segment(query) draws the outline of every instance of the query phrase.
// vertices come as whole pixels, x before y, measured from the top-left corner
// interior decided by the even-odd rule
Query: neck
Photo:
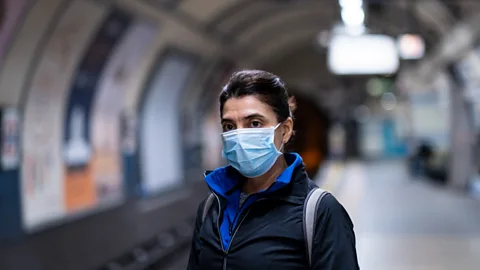
[[[275,182],[278,177],[288,166],[283,154],[281,155],[269,171],[263,175],[255,178],[249,178],[245,183],[243,187],[243,191],[251,194],[259,192],[268,188]]]

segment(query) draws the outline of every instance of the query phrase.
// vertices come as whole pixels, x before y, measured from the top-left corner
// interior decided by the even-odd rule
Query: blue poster
[[[405,156],[407,151],[406,147],[406,143],[399,139],[396,132],[396,124],[394,120],[390,119],[385,119],[382,123],[383,138],[384,144],[384,156],[389,157],[400,157]]]

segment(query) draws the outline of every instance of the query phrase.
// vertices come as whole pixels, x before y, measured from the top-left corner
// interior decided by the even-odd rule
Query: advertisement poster
[[[30,229],[63,217],[65,213],[64,194],[64,180],[62,143],[65,103],[71,78],[88,40],[96,28],[103,15],[103,8],[91,2],[79,1],[73,1],[60,20],[57,27],[53,32],[44,50],[35,74],[32,79],[25,106],[25,110],[22,143],[23,150],[22,175],[22,203],[24,228]]]
[[[399,123],[398,123],[392,119],[383,119],[382,124],[382,128],[384,148],[384,156],[391,157],[401,157],[405,156],[407,151],[405,141],[398,137],[396,130],[398,127]]]
[[[103,160],[96,160],[96,151],[91,134],[92,130],[93,107],[94,101],[97,97],[96,91],[100,77],[116,46],[123,37],[129,26],[131,20],[130,16],[115,9],[105,19],[84,55],[72,84],[67,101],[63,143],[63,155],[65,163],[65,193],[66,211],[70,213],[91,208],[98,203],[97,188],[95,173],[99,166],[108,167],[113,165]],[[104,116],[101,131],[105,135],[98,140],[107,148],[107,152],[111,149],[116,150],[117,146],[112,146],[111,141],[102,139],[112,136],[111,131],[115,120],[107,113],[101,111],[96,113]],[[115,100],[115,94],[108,97]],[[110,110],[105,107],[101,110]]]
[[[4,0],[0,2],[2,13],[0,19],[0,67],[3,63],[4,56],[11,42],[12,37],[15,31],[18,24],[20,23],[27,8],[34,0]]]
[[[118,46],[107,64],[94,100],[92,116],[92,131],[91,129],[93,151],[92,152],[92,172],[97,191],[98,202],[102,204],[114,203],[122,199],[123,195],[123,176],[121,142],[122,115],[123,111],[126,88],[133,75],[143,59],[144,55],[154,38],[156,30],[153,25],[143,22],[135,22],[128,30],[122,41]]]
[[[195,70],[195,63],[192,59],[181,54],[173,53],[165,57],[159,65],[157,69],[153,70],[154,74],[145,92],[144,100],[141,107],[139,149],[141,179],[143,191],[147,194],[155,193],[181,184],[184,179],[182,140],[179,109],[181,94],[185,87],[188,80],[192,75]]]
[[[16,108],[3,108],[1,114],[1,129],[2,147],[1,166],[2,170],[9,170],[16,169],[18,165],[19,161],[20,154],[19,143],[19,132],[20,134],[19,125],[19,117]]]

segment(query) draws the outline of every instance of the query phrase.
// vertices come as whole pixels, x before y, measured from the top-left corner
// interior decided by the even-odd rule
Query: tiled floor
[[[353,162],[346,165],[341,182],[338,189],[334,191],[337,197],[344,205],[350,213],[356,225],[357,247],[361,268],[371,270],[414,270],[418,269],[425,270],[435,269],[442,270],[480,270],[480,203],[461,194],[423,181],[410,179],[406,173],[405,168],[401,162],[384,161],[371,164],[365,164]]]

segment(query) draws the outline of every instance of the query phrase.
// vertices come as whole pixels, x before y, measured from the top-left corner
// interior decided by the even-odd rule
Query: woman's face
[[[276,114],[269,105],[262,102],[254,96],[249,95],[237,98],[231,98],[226,101],[223,108],[223,115],[221,122],[223,132],[225,132],[237,129],[250,128],[265,128],[274,127],[278,124]],[[291,118],[287,118],[275,131],[275,144],[278,148],[289,140],[291,136],[293,128],[293,122]]]

